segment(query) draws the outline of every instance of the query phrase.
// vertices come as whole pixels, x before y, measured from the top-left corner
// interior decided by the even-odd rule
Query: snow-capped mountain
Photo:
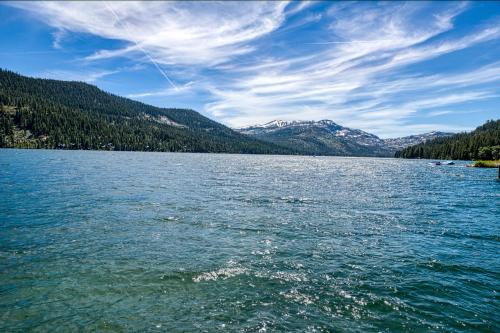
[[[275,120],[262,125],[257,125],[236,129],[241,133],[255,137],[262,140],[293,148],[308,154],[354,156],[392,156],[396,151],[405,147],[423,142],[439,137],[451,135],[452,133],[435,132],[399,138],[387,139],[382,139],[377,136],[358,129],[354,129],[342,126],[330,120],[310,121],[289,121]]]
[[[315,129],[323,129],[339,138],[352,139],[358,143],[364,145],[383,145],[383,140],[372,134],[357,129],[353,129],[341,126],[330,120],[310,121],[289,121],[275,120],[262,125],[258,125],[237,129],[240,133],[257,136],[260,135],[268,134],[286,129],[306,130]]]
[[[432,131],[427,133],[403,137],[395,138],[384,139],[386,146],[391,149],[396,151],[407,147],[432,140],[437,138],[450,136],[454,134],[454,133],[436,131]]]

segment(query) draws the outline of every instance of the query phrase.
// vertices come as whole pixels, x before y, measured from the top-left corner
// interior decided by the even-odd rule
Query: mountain
[[[390,156],[391,152],[384,146],[384,141],[374,135],[362,131],[341,126],[330,120],[312,121],[285,121],[278,120],[265,124],[236,129],[241,133],[269,142],[277,144],[281,146],[295,149],[305,154],[328,155],[351,156]]]
[[[395,157],[410,158],[454,159],[466,160],[481,159],[489,160],[494,159],[500,159],[500,120],[490,120],[470,133],[462,133],[443,138],[438,138],[419,144],[408,147],[397,152]]]
[[[261,140],[273,143],[286,147],[295,149],[305,154],[328,155],[355,156],[393,156],[397,150],[412,144],[423,142],[432,138],[450,135],[450,133],[434,132],[406,137],[391,139],[382,139],[377,136],[358,129],[353,129],[339,125],[330,120],[312,121],[288,121],[276,120],[262,125],[258,125],[237,129],[241,133],[257,138]]]
[[[390,149],[395,151],[403,149],[410,146],[422,143],[438,138],[446,137],[454,135],[455,133],[435,131],[416,135],[405,136],[407,137],[394,138],[384,139],[386,146]]]
[[[31,78],[19,75],[10,71],[0,69],[0,147],[126,150],[244,153],[289,154],[296,151],[237,133],[231,129],[207,118],[192,110],[182,109],[159,108],[108,93],[86,83]]]

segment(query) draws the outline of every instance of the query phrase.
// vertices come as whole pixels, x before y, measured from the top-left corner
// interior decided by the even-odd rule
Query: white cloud
[[[314,2],[202,2],[108,2],[101,5],[91,2],[18,2],[13,5],[29,11],[58,30],[53,44],[58,47],[61,36],[69,31],[89,33],[100,37],[122,41],[124,46],[114,49],[98,50],[85,58],[89,63],[116,57],[131,57],[141,62],[152,61],[168,80],[164,67],[171,73],[189,72],[188,84],[128,95],[135,98],[166,96],[195,96],[198,91],[208,96],[204,111],[218,120],[236,127],[266,122],[277,118],[287,120],[328,118],[345,125],[371,131],[383,136],[396,136],[405,131],[421,129],[447,129],[443,127],[429,128],[437,124],[412,125],[410,121],[424,110],[429,116],[443,114],[443,110],[428,110],[476,101],[498,98],[499,92],[479,85],[500,81],[500,63],[496,62],[482,67],[466,70],[459,67],[452,74],[407,72],[403,75],[400,69],[499,38],[500,32],[498,22],[491,22],[490,26],[475,26],[466,32],[454,32],[454,19],[468,8],[468,3],[449,2],[440,4],[412,2],[406,3],[333,3],[328,10],[320,14],[312,10],[304,15],[300,15],[314,6]],[[319,23],[323,28],[320,33],[311,33],[304,45],[290,44],[273,36],[289,32],[301,25]],[[87,83],[113,73],[85,73]],[[271,37],[264,47],[259,43],[263,37]],[[461,129],[451,124],[448,129]]]
[[[119,70],[89,70],[79,71],[63,70],[55,69],[53,70],[47,70],[38,74],[40,76],[46,78],[59,80],[72,81],[77,81],[89,83],[93,83],[100,79],[113,74],[120,72]]]
[[[89,33],[100,37],[128,42],[128,45],[120,49],[99,51],[87,58],[93,60],[134,54],[142,48],[152,55],[156,61],[162,64],[191,64],[209,66],[225,62],[234,57],[250,52],[254,49],[248,43],[277,29],[285,19],[286,2],[225,2],[221,3],[197,2],[113,2],[17,2],[12,5],[33,13],[37,17],[60,30]]]
[[[145,68],[140,64],[132,66],[126,67],[122,67],[110,70],[104,69],[95,69],[95,68],[76,70],[54,69],[46,70],[36,75],[44,78],[61,80],[70,81],[77,81],[89,83],[94,83],[99,80],[105,77],[115,74],[123,72],[128,72],[139,71]]]
[[[153,91],[140,93],[136,93],[127,95],[127,97],[132,98],[156,97],[167,96],[184,95],[194,90],[196,81],[191,81],[187,83],[182,85],[177,85],[175,88],[170,86],[160,90]]]
[[[58,30],[52,34],[53,38],[53,45],[52,43],[53,48],[57,49],[61,49],[62,48],[61,44],[63,40],[67,35],[67,32],[63,30]]]
[[[414,16],[426,8],[416,3],[401,5],[376,7],[368,10],[348,7],[343,4],[341,9],[334,12],[335,21],[331,25],[332,32],[342,44],[328,44],[312,56],[302,56],[297,58],[277,59],[256,64],[250,70],[238,71],[238,76],[224,86],[213,87],[210,91],[216,99],[207,105],[205,111],[233,126],[237,127],[260,123],[276,118],[293,119],[320,119],[329,118],[349,126],[370,130],[380,135],[410,127],[403,125],[423,109],[494,98],[498,98],[498,93],[478,91],[466,93],[445,91],[499,80],[499,68],[497,63],[474,71],[443,75],[420,75],[411,77],[394,74],[401,68],[473,46],[499,37],[500,30],[495,26],[478,29],[465,36],[444,40],[440,35],[453,27],[453,20],[465,7],[461,4],[445,9],[429,19],[427,14],[425,24],[421,24]],[[434,87],[440,87],[445,90],[437,93]],[[412,96],[408,92],[420,92]]]
[[[404,108],[419,109],[427,109],[456,104],[484,99],[495,98],[500,96],[499,94],[492,93],[484,91],[480,91],[476,92],[463,92],[459,94],[452,94],[448,95],[440,94],[439,96],[425,99],[421,98],[415,101],[409,102],[404,104]]]
[[[381,138],[400,137],[411,135],[413,134],[426,133],[437,130],[445,132],[450,132],[454,133],[468,131],[472,130],[474,126],[449,125],[445,125],[438,123],[425,123],[421,124],[401,123],[398,122],[393,124],[393,129],[386,129],[387,127],[383,123],[383,130],[378,132],[378,134]]]

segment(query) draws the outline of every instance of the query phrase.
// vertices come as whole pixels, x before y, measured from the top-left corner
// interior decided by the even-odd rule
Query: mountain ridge
[[[477,159],[488,160],[500,159],[500,119],[488,121],[471,132],[463,133],[458,133],[452,136],[440,138],[436,138],[432,140],[415,145],[410,146],[396,152],[395,157],[406,158],[424,158],[462,160],[473,160]]]
[[[168,151],[235,153],[293,154],[294,150],[245,136],[190,109],[159,108],[106,92],[95,86],[82,82],[53,80],[27,77],[7,70],[0,69],[0,147],[35,148],[47,148],[109,150]]]
[[[396,138],[382,139],[375,135],[361,130],[342,126],[331,120],[327,119],[316,121],[309,120],[305,121],[290,121],[276,120],[260,125],[252,125],[234,130],[244,134],[255,137],[264,141],[275,143],[287,147],[299,147],[299,150],[310,150],[316,154],[323,155],[365,156],[393,156],[395,152],[403,148],[439,137],[454,135],[451,133],[436,131]]]

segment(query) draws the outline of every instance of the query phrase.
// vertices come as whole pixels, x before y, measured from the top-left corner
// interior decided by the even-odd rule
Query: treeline
[[[400,151],[396,152],[395,157],[408,158],[448,159],[467,160],[476,160],[480,159],[485,160],[500,159],[500,120],[491,120],[469,133],[462,133],[443,138],[439,138],[420,144],[408,147]]]
[[[192,110],[159,108],[104,92],[96,87],[82,82],[70,82],[54,80],[28,78],[9,71],[0,69],[0,147],[117,150],[205,152],[288,154],[295,151],[242,135]]]

